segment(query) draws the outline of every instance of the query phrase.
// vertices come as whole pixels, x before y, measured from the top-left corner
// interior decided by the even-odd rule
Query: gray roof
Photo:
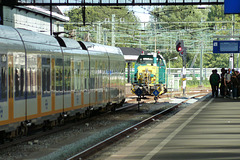
[[[140,55],[144,52],[145,52],[143,49],[139,48],[131,48],[123,47],[119,47],[123,53],[124,57],[126,61],[136,61],[139,55]]]
[[[142,54],[142,53],[144,50],[140,48],[134,48],[120,47],[120,48],[123,53],[123,55],[137,55],[137,56],[141,54]]]

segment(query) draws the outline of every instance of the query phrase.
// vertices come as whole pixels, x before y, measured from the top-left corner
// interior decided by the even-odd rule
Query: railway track
[[[178,104],[168,108],[136,124],[131,126],[112,136],[106,139],[87,149],[67,159],[69,160],[73,160],[86,159],[104,148],[107,147],[112,144],[125,137],[130,134],[138,131],[143,127],[144,127],[157,119],[174,111],[180,106],[188,101],[193,98],[202,97],[200,96],[204,96],[209,93],[207,92],[199,92],[199,94],[195,95]],[[137,104],[135,104],[131,107],[136,107]],[[150,101],[154,99],[151,99],[147,101]]]

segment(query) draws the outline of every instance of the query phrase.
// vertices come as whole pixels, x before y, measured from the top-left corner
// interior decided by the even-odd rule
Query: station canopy
[[[0,0],[0,4],[5,5],[72,5],[89,6],[100,6],[98,5],[109,6],[121,5],[125,6],[130,5],[132,6],[137,5],[203,5],[224,4],[224,0]]]

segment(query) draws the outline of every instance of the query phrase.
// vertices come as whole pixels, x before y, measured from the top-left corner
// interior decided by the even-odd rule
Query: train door
[[[101,57],[98,61],[97,76],[97,89],[98,87],[97,100],[98,104],[104,103],[103,102],[103,87],[102,83],[103,75],[102,76],[103,70],[103,62]]]
[[[56,79],[55,74],[56,76],[55,71],[55,58],[56,57],[52,56],[51,63],[51,98],[52,102],[51,107],[52,105],[52,111],[55,111],[55,103],[56,101],[55,102],[56,92],[56,86],[55,81],[56,83]]]
[[[51,107],[51,93],[50,86],[51,82],[50,65],[50,57],[42,57],[42,93],[41,108],[41,112],[43,113],[50,112],[52,108]]]
[[[71,107],[71,63],[70,58],[69,56],[65,56],[64,59],[64,109],[67,108]]]
[[[38,110],[36,103],[37,105],[37,95],[36,97],[37,84],[36,79],[37,81],[37,56],[31,55],[33,56],[28,56],[28,60],[27,75],[27,114],[28,116],[32,115],[36,115],[38,111],[37,108]]]
[[[0,124],[2,124],[1,122],[8,120],[9,116],[8,118],[9,113],[8,115],[9,109],[8,111],[7,94],[7,56],[4,54],[3,53],[0,57]]]
[[[78,58],[74,63],[74,87],[73,85],[74,89],[73,87],[74,91],[74,107],[80,107],[82,103],[81,87],[82,82],[83,78],[82,80],[81,64],[82,63]]]
[[[14,118],[19,118],[21,117],[23,121],[26,115],[26,110],[25,91],[25,78],[26,80],[25,71],[25,53],[19,53],[13,56],[13,73],[12,73],[8,76],[12,76],[10,75],[13,74],[14,88],[13,87],[14,95]],[[10,83],[10,87],[11,89],[11,85]],[[9,78],[10,80],[12,79],[10,78]]]
[[[63,59],[61,58],[56,58],[55,63],[56,80],[55,85],[56,83],[55,100],[55,110],[63,110]]]
[[[85,58],[83,62],[84,62],[83,65],[83,81],[84,79],[83,83],[84,97],[83,102],[84,100],[84,106],[89,106],[90,101],[89,100],[90,94],[89,87],[90,71],[89,62],[89,58],[87,58],[89,57]]]
[[[96,96],[95,89],[96,85],[95,87],[96,73],[95,74],[96,70],[96,67],[95,69],[96,65],[96,61],[95,57],[91,55],[90,62],[90,84],[89,82],[90,86],[89,85],[90,89],[90,98],[89,96],[90,106],[96,105],[95,104],[96,100]]]

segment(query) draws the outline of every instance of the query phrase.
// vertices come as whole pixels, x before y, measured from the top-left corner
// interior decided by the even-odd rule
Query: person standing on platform
[[[219,73],[218,75],[217,70],[212,70],[212,74],[210,75],[210,79],[209,80],[211,85],[212,91],[212,99],[214,96],[218,97],[218,91],[220,79]]]
[[[237,90],[238,85],[237,74],[236,76],[237,72],[236,74],[237,71],[232,70],[231,83],[232,81],[232,89],[233,99],[237,99],[237,94],[238,88]]]
[[[226,72],[225,68],[223,68],[221,69],[220,82],[220,94],[223,98],[225,95],[225,89],[224,80],[224,76]]]
[[[229,68],[227,72],[226,74],[225,72],[224,78],[225,92],[225,96],[229,96],[230,98],[231,94],[231,88],[232,90],[231,81],[231,69]]]
[[[238,90],[238,98],[240,98],[240,75],[239,71],[236,71],[236,74],[238,82],[238,88],[237,86]]]

